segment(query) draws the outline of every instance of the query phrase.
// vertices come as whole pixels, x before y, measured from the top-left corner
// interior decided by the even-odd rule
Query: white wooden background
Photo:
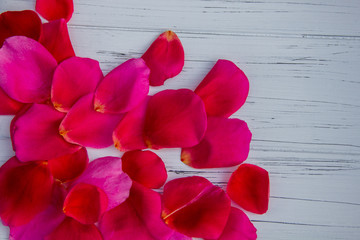
[[[233,60],[249,77],[251,89],[247,103],[234,116],[246,121],[254,134],[248,163],[254,163],[269,170],[271,178],[270,210],[263,216],[248,214],[258,229],[259,239],[269,240],[310,239],[320,240],[337,239],[360,239],[360,0],[355,0],[170,0],[75,0],[75,13],[70,23],[70,34],[78,56],[95,58],[100,61],[105,73],[129,58],[139,57],[162,30],[173,29],[182,40],[186,54],[186,62],[183,72],[176,78],[167,82],[162,88],[150,89],[152,93],[165,88],[195,88],[219,57]],[[183,176],[198,175],[206,176],[217,185],[225,186],[231,172],[235,168],[200,171],[189,168],[180,162],[178,149],[158,152],[164,159],[170,173],[170,179]],[[10,145],[9,132],[10,117],[0,117],[0,161],[4,162],[13,155]],[[0,0],[0,11],[28,9],[34,9],[34,0]],[[92,158],[106,154],[119,155],[114,148],[103,150],[90,150]],[[7,228],[1,228],[0,239],[7,239]]]

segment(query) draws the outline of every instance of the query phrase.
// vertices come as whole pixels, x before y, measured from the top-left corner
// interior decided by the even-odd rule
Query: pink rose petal
[[[0,103],[1,101],[0,110],[0,115],[13,115],[20,111],[24,104],[17,101],[11,98],[0,88]]]
[[[36,0],[36,4],[35,8],[38,13],[44,18],[49,21],[55,20],[63,18],[68,22],[70,19],[74,11],[73,0]]]

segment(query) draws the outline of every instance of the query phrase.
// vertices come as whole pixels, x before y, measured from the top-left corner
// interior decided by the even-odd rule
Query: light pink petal
[[[130,192],[129,198],[119,206],[105,213],[100,222],[100,229],[105,240],[129,239],[136,240],[168,240],[173,231],[164,224],[161,218],[161,200],[159,194],[135,182],[134,182]]]
[[[35,8],[38,13],[44,18],[49,21],[50,21],[62,18],[66,19],[66,21],[69,21],[73,13],[74,9],[74,7],[73,0],[36,0],[36,4]]]
[[[237,119],[229,119],[221,117],[208,117],[208,126],[204,137],[198,145],[188,148],[182,148],[181,159],[187,165],[196,168],[209,168],[228,167],[238,165],[247,159],[250,148],[250,143],[252,135],[245,121]]]
[[[143,60],[141,58],[137,59],[130,59],[119,66],[106,75],[99,85],[95,93],[94,105],[97,111],[103,113],[124,113],[129,111],[135,107],[145,99],[149,91],[149,81],[148,79],[150,71]]]
[[[72,143],[79,144],[86,147],[101,148],[107,147],[113,144],[112,138],[112,134],[118,123],[119,123],[123,116],[122,114],[108,114],[100,113],[94,110],[93,103],[93,94],[91,93],[79,99],[67,114],[63,121],[62,121],[59,129],[61,134],[67,141]]]
[[[50,98],[50,92],[52,77],[57,64],[55,59],[51,55],[41,44],[34,40],[23,36],[15,36],[6,39],[3,46],[0,50],[0,87],[12,98],[20,102],[29,103],[37,102],[38,103],[46,101]]]
[[[51,95],[51,100],[53,104],[56,109],[62,112],[68,112],[75,102],[83,96],[88,94],[94,92],[98,84],[103,78],[103,74],[100,68],[98,61],[87,58],[73,57],[65,60],[59,64],[55,71],[53,80],[52,84]]]
[[[51,106],[43,104],[34,104],[24,113],[17,117],[11,128],[13,139],[13,144],[16,155],[20,161],[27,162],[25,161],[48,160],[59,157],[64,155],[73,153],[80,149],[80,146],[71,144],[65,141],[59,133],[58,128],[65,114],[57,111]]]
[[[11,98],[0,88],[0,103],[1,101],[0,110],[0,115],[14,115],[22,108],[24,104],[17,101]]]
[[[206,76],[196,89],[195,93],[199,95],[204,102],[208,116],[219,116],[228,117],[238,110],[245,102],[249,91],[249,82],[245,74],[231,61],[220,59]]]
[[[91,162],[88,167],[85,171],[79,178],[74,181],[73,186],[78,183],[85,183],[93,185],[98,187],[104,191],[108,197],[108,206],[107,211],[117,206],[123,202],[128,198],[132,182],[128,175],[122,171],[121,159],[116,157],[102,157],[104,158],[99,158]]]
[[[146,113],[145,126],[144,133],[147,146],[156,149],[165,147],[169,148],[176,147],[190,147],[199,143],[203,137],[205,133],[207,122],[206,114],[203,103],[199,97],[195,93],[188,89],[181,89],[179,90],[165,90],[158,93],[151,97],[149,101]]]

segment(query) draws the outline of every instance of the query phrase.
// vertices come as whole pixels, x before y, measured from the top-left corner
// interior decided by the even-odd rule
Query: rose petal
[[[154,153],[150,151],[144,151],[136,150],[134,151],[125,152],[122,158],[122,163],[123,171],[128,174],[131,179],[149,188],[155,188],[153,189],[159,188],[166,182],[167,176],[167,172],[164,164],[161,158]]]
[[[135,107],[145,99],[149,91],[149,81],[148,79],[150,71],[143,60],[141,58],[137,59],[130,59],[119,66],[106,75],[99,85],[95,93],[94,105],[96,110],[103,113],[123,113],[127,112]]]
[[[228,117],[238,110],[245,102],[249,91],[249,82],[245,74],[231,61],[219,59],[214,66],[195,90],[195,93],[199,95],[204,102],[208,116],[217,116]]]
[[[36,4],[35,8],[38,13],[44,18],[49,21],[55,20],[63,18],[68,22],[70,19],[74,11],[73,0],[36,0]]]
[[[115,147],[121,151],[135,150],[139,149],[143,149],[147,148],[143,136],[146,110],[150,96],[148,96],[145,100],[136,107],[127,113],[125,115],[116,128],[113,133],[113,139]]]
[[[179,39],[175,33],[171,31],[166,31],[159,36],[152,44],[144,54],[142,57],[145,60],[146,64],[151,70],[150,75],[150,86],[158,86],[163,85],[168,78],[172,78],[180,73],[184,65],[184,50],[182,45]]]
[[[60,128],[60,133],[67,141],[72,143],[79,144],[86,147],[101,148],[107,147],[113,144],[112,138],[112,134],[117,125],[120,121],[124,115],[118,114],[106,114],[100,113],[94,110],[93,105],[93,94],[91,93],[79,99],[67,114],[61,123]]]
[[[25,10],[23,11],[8,11],[0,14],[0,49],[3,44],[6,38],[13,36],[25,36],[33,39],[37,41],[39,39],[41,31],[41,20],[35,12],[31,10]]]
[[[85,183],[93,185],[98,187],[103,190],[106,194],[108,198],[108,206],[107,211],[117,206],[123,202],[128,198],[132,182],[128,175],[122,171],[121,163],[121,159],[116,157],[102,157],[104,158],[99,158],[91,162],[88,167],[85,171],[79,178],[74,181],[73,186],[78,183]]]
[[[17,158],[13,157],[6,162],[0,169],[0,215],[2,220],[5,225],[14,226],[22,225],[28,223],[34,216],[47,208],[50,203],[53,184],[53,179],[45,162],[39,162],[23,163],[19,162]]]
[[[213,185],[207,180],[204,178],[195,176],[193,177],[181,178],[170,181],[165,185],[163,198],[164,208],[162,215],[165,222],[172,228],[181,233],[191,237],[208,238],[218,238],[221,234],[226,224],[230,210],[230,200],[225,192],[218,187]]]
[[[46,237],[45,236],[45,240],[65,240],[63,239],[70,240],[101,240],[103,239],[100,232],[94,224],[82,224],[79,222],[69,217],[67,217],[51,234]]]
[[[51,173],[54,178],[59,180],[62,182],[66,182],[74,179],[81,175],[88,165],[89,160],[86,148],[84,148],[84,147],[74,153],[65,155],[60,157],[49,160],[48,162]]]
[[[187,165],[196,168],[207,168],[228,167],[238,165],[247,159],[250,148],[250,143],[252,134],[248,128],[246,122],[238,119],[230,119],[219,117],[209,117],[207,129],[204,137],[199,144],[190,148],[182,148],[181,159]]]
[[[59,64],[55,71],[52,84],[51,95],[51,100],[53,104],[56,109],[62,112],[68,112],[75,102],[83,96],[88,94],[94,92],[98,84],[101,80],[103,78],[103,74],[100,68],[98,61],[86,58],[73,57],[66,60]]]
[[[131,189],[129,198],[119,206],[105,213],[100,222],[100,228],[105,240],[129,239],[138,240],[168,240],[173,231],[165,225],[160,216],[161,212],[161,200],[159,194],[134,182],[134,183]]]
[[[55,59],[51,55],[41,44],[32,39],[22,36],[16,36],[6,39],[3,46],[0,50],[0,87],[12,98],[18,101],[26,103],[41,102],[46,101],[50,96],[50,92],[52,76],[57,64]]]
[[[150,98],[147,109],[146,114],[144,133],[147,146],[155,149],[165,147],[190,147],[198,144],[203,137],[206,129],[206,123],[207,121],[204,106],[200,98],[189,89],[181,89],[179,90],[167,90],[159,92]]]
[[[1,101],[0,110],[0,115],[13,115],[17,113],[23,106],[24,104],[17,101],[11,98],[0,88],[0,103]]]
[[[182,234],[178,232],[174,231],[173,233],[168,240],[192,240],[192,238]]]
[[[73,153],[80,149],[80,146],[71,144],[65,141],[58,132],[58,127],[65,114],[57,111],[49,105],[39,104],[33,104],[27,111],[15,119],[17,120],[12,124],[11,130],[13,133],[13,144],[15,148],[16,154],[20,161],[27,162],[25,161],[48,160]]]
[[[17,129],[16,124],[17,119],[18,119],[28,111],[28,109],[34,104],[24,104],[24,105],[16,114],[13,118],[10,124],[10,135],[13,151],[16,152],[16,148],[14,141],[14,135]]]
[[[68,29],[65,19],[60,19],[56,20],[46,23],[44,23],[42,27],[42,32],[39,41],[54,57],[59,63],[64,60],[71,57],[76,56],[69,36]]]
[[[255,165],[249,164],[242,164],[231,176],[227,188],[227,192],[231,199],[235,202],[240,206],[246,210],[254,213],[261,214],[265,213],[268,209],[269,197],[269,176],[267,171]]]

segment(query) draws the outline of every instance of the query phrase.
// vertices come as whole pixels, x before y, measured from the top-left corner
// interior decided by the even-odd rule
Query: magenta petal
[[[195,93],[188,89],[182,89],[178,90],[165,90],[158,93],[151,97],[149,101],[146,113],[144,133],[147,146],[156,149],[164,147],[190,147],[198,144],[203,137],[205,133],[207,123],[207,119],[203,103],[199,97]]]
[[[159,194],[134,182],[130,192],[129,198],[119,206],[105,213],[100,222],[100,229],[105,240],[129,239],[136,240],[168,240],[173,231],[164,224],[161,218],[161,200]]]
[[[175,230],[168,240],[192,240],[192,238],[182,234],[176,231]]]
[[[128,197],[132,182],[128,175],[122,171],[122,166],[121,159],[116,157],[102,157],[104,158],[99,158],[91,162],[88,167],[85,171],[78,179],[74,181],[73,186],[78,183],[85,183],[93,185],[98,187],[104,191],[108,197],[108,206],[107,211],[115,207],[125,201]]]
[[[252,135],[245,121],[237,119],[230,119],[219,117],[208,117],[208,126],[204,137],[198,145],[188,148],[182,148],[181,159],[187,165],[196,168],[207,168],[228,167],[238,165],[247,159],[250,148],[250,143]]]
[[[17,101],[11,98],[0,88],[0,103],[1,101],[0,110],[0,115],[13,115],[17,113],[23,106],[24,104]]]
[[[71,144],[65,141],[59,133],[58,128],[65,114],[57,111],[52,106],[41,104],[33,104],[27,111],[16,118],[15,122],[12,123],[11,129],[13,137],[13,143],[16,155],[20,161],[27,162],[25,161],[48,160],[59,157],[64,155],[73,153],[80,149],[80,146]]]
[[[118,114],[108,114],[100,113],[94,110],[93,105],[93,94],[91,93],[86,95],[77,101],[67,114],[61,123],[59,130],[61,135],[69,142],[82,145],[86,147],[103,148],[112,145],[112,134],[117,125],[120,121],[124,115]]]
[[[149,91],[149,81],[148,79],[150,71],[143,60],[141,58],[137,59],[130,59],[119,66],[106,75],[99,85],[95,93],[94,105],[96,110],[103,113],[123,113],[127,112],[135,107],[145,99]]]
[[[0,87],[12,98],[20,102],[29,103],[37,102],[38,103],[43,102],[50,98],[50,92],[52,77],[57,64],[56,60],[51,55],[41,44],[34,40],[23,36],[15,36],[6,39],[3,46],[0,50]]]
[[[245,74],[231,61],[220,59],[217,62],[196,89],[195,93],[199,95],[204,102],[208,116],[219,116],[228,117],[238,110],[245,102],[249,91],[249,82]]]
[[[51,100],[53,104],[56,109],[62,112],[68,112],[75,102],[83,96],[88,94],[94,92],[98,84],[101,80],[103,78],[103,74],[100,68],[98,61],[86,58],[72,57],[60,63],[56,69],[54,75],[52,85],[51,96]]]

